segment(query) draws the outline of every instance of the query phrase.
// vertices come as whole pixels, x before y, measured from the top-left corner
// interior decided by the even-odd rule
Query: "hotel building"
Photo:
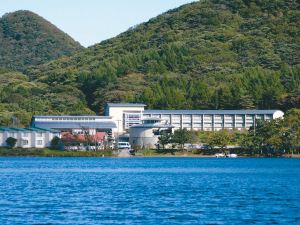
[[[144,109],[146,105],[142,104],[118,103],[107,103],[105,111],[105,116],[110,116],[115,122],[117,126],[113,131],[120,134],[128,132],[130,127],[134,125],[141,124],[143,119],[150,118],[158,118],[164,121],[168,124],[174,126],[174,129],[184,128],[196,130],[215,131],[223,129],[248,129],[253,126],[256,120],[271,120],[283,117],[284,113],[279,110],[146,110]]]

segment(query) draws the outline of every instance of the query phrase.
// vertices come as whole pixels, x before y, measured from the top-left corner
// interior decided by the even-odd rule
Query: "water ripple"
[[[162,158],[128,159],[100,158],[0,158],[0,224],[147,224],[294,224],[300,224],[300,160],[290,159],[218,159],[178,158],[174,159]]]

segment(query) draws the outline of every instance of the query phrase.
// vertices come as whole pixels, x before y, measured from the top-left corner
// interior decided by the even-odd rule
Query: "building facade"
[[[142,120],[148,118],[158,118],[175,127],[175,129],[184,128],[196,130],[214,131],[224,129],[235,129],[239,130],[244,129],[248,129],[255,124],[256,120],[271,120],[283,117],[284,113],[279,110],[145,110],[145,104],[115,103],[110,103],[106,105],[105,116],[111,116],[116,123],[117,127],[114,131],[120,134],[128,132],[130,127],[142,123]]]
[[[17,139],[16,147],[29,148],[41,148],[50,147],[52,139],[57,136],[58,137],[60,137],[60,133],[61,132],[50,129],[30,128],[0,128],[0,146],[5,147],[7,146],[6,140],[10,137]]]
[[[159,118],[174,126],[175,129],[184,128],[191,130],[191,129],[195,130],[214,131],[225,129],[235,129],[239,130],[244,129],[248,129],[255,124],[256,120],[271,120],[283,117],[284,113],[279,110],[145,110],[143,113],[143,118]]]
[[[121,134],[126,133],[128,132],[130,127],[137,124],[141,124],[144,109],[146,105],[145,104],[125,103],[107,103],[105,110],[105,116],[107,116],[111,117],[114,122],[115,120],[116,126],[115,130],[114,128],[114,133],[117,134]]]

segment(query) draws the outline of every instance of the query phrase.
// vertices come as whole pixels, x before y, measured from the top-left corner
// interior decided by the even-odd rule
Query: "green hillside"
[[[176,109],[226,109],[249,108],[279,108],[285,110],[291,108],[300,107],[300,3],[296,0],[206,0],[185,5],[165,13],[147,22],[134,27],[116,37],[78,52],[70,57],[63,57],[45,64],[27,68],[24,72],[29,78],[29,82],[49,86],[61,105],[49,104],[47,109],[43,108],[44,104],[39,107],[39,113],[80,113],[91,110],[97,113],[102,113],[105,102],[144,102],[151,108]],[[72,107],[63,107],[70,102],[65,100],[65,95],[73,97],[71,90],[75,93],[80,93],[81,98],[73,99],[74,104],[78,99],[85,99],[75,112]],[[45,101],[52,102],[52,98],[46,92],[43,96]],[[34,112],[17,103],[18,107],[27,112]],[[35,97],[39,100],[39,95],[31,93]],[[52,90],[60,86],[60,91]]]
[[[22,73],[0,68],[0,126],[11,126],[12,122],[11,120],[14,115],[18,120],[16,125],[20,126],[24,126],[28,125],[33,114],[39,115],[46,114],[50,114],[63,115],[68,114],[72,115],[83,114],[92,115],[95,113],[87,108],[84,94],[79,90],[73,87],[66,85],[59,85],[53,86],[38,82],[31,81]]]
[[[24,67],[31,65],[36,65],[44,63],[64,55],[71,55],[76,51],[82,49],[79,43],[74,41],[73,39],[53,25],[41,17],[29,11],[19,11],[12,13],[8,13],[0,18],[0,66],[18,70],[24,70]]]
[[[299,104],[299,87],[300,37],[299,33],[300,23],[299,1],[271,0],[267,1],[247,0],[208,0],[185,5],[165,13],[143,24],[134,27],[118,36],[91,47],[69,58],[63,58],[29,71],[28,74],[33,78],[49,84],[66,84],[78,87],[85,93],[90,107],[97,112],[103,108],[103,104],[108,101],[143,101],[151,108],[218,108],[222,109],[241,108],[275,108],[280,107],[284,109]]]

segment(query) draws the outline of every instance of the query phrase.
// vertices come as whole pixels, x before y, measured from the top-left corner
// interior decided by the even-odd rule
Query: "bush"
[[[17,139],[16,139],[12,137],[8,137],[6,140],[7,145],[11,148],[14,148],[17,142]]]
[[[55,136],[51,141],[50,149],[57,150],[62,150],[64,149],[64,145],[62,141],[59,137]]]

